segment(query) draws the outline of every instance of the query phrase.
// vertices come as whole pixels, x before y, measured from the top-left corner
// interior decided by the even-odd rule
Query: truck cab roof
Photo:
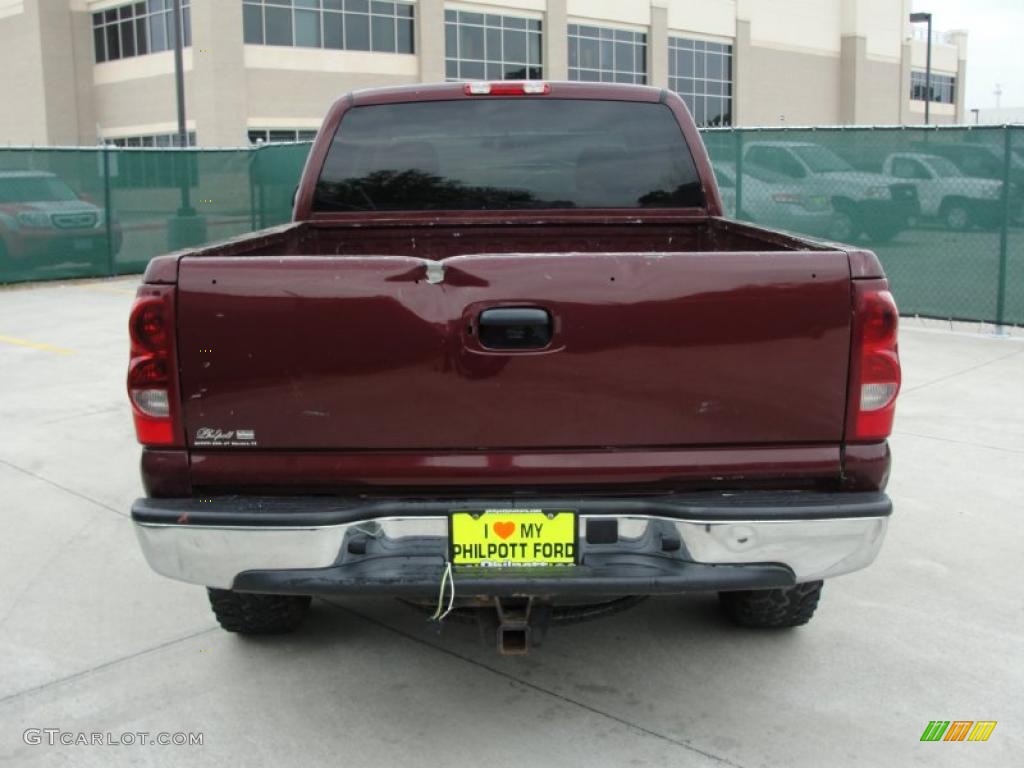
[[[510,81],[495,81],[453,82],[377,87],[355,90],[340,97],[335,103],[335,108],[342,103],[358,106],[419,101],[494,98],[527,98],[592,99],[626,101],[655,102],[662,100],[667,92],[657,87],[607,83],[593,83],[562,81]]]

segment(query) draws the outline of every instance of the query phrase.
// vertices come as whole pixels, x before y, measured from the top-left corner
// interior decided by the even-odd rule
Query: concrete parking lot
[[[1024,734],[1024,339],[957,333],[906,322],[900,337],[905,376],[893,444],[895,461],[890,490],[897,508],[880,558],[870,569],[829,582],[816,618],[806,627],[781,634],[739,630],[720,619],[714,595],[658,599],[607,620],[553,629],[544,647],[525,658],[502,658],[481,647],[473,627],[446,624],[440,632],[402,604],[351,599],[315,603],[308,623],[294,636],[252,641],[217,629],[202,590],[153,575],[141,557],[127,514],[140,489],[135,443],[124,390],[127,315],[136,278],[20,287],[0,291],[0,763],[8,765],[281,765],[858,766],[1007,766],[1020,764]],[[203,733],[203,745],[26,745],[23,732],[30,728],[92,733]],[[920,743],[929,720],[995,720],[999,723],[986,743]]]

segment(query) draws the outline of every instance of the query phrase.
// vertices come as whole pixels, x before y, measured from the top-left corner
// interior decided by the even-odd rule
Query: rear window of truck
[[[356,107],[346,112],[331,145],[315,191],[315,211],[501,210],[516,209],[683,207],[702,207],[705,202],[695,164],[675,116],[666,105],[649,103],[538,98],[488,99],[402,103]]]

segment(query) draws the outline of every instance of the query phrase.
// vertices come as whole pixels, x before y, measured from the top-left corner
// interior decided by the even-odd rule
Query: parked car
[[[950,161],[967,177],[991,179],[1001,181],[1008,175],[1010,180],[1011,220],[1017,224],[1024,223],[1024,160],[1017,151],[1011,151],[1009,159],[1009,168],[1002,148],[987,144],[970,142],[948,143],[936,141],[916,142],[915,149],[922,152],[943,157]]]
[[[743,149],[744,169],[758,166],[792,179],[806,190],[806,194],[828,196],[834,209],[833,236],[840,240],[851,239],[864,232],[874,241],[888,241],[904,230],[919,213],[919,206],[914,185],[899,182],[890,176],[857,170],[844,159],[826,147],[809,142],[785,141],[754,141],[745,144]]]
[[[879,261],[869,250],[811,241],[723,218],[720,195],[700,136],[680,96],[654,88],[609,84],[507,82],[422,85],[358,91],[336,101],[314,143],[299,186],[291,224],[152,260],[131,313],[128,383],[147,496],[131,506],[135,530],[149,564],[164,576],[207,587],[213,611],[225,630],[253,634],[291,631],[300,624],[313,595],[398,596],[431,610],[438,621],[453,611],[475,617],[500,652],[523,653],[552,621],[592,616],[654,594],[718,591],[726,614],[742,626],[779,628],[805,624],[816,610],[823,580],[868,566],[881,546],[892,505],[884,491],[890,464],[888,443],[901,376],[896,343],[897,312]]]
[[[82,257],[107,256],[107,230],[104,210],[79,196],[65,181],[53,173],[37,171],[0,171],[0,261],[16,265],[56,263]],[[115,254],[121,249],[122,237],[120,225],[114,220],[111,229],[111,245]]]
[[[974,225],[996,226],[1003,216],[1002,182],[994,179],[966,176],[949,160],[941,156],[921,153],[895,153],[887,156],[883,167],[885,173],[914,184],[917,190],[922,216],[938,218],[951,230],[965,230]]]
[[[737,192],[735,163],[715,162],[713,167],[726,215],[766,226],[814,236],[831,236],[834,224],[834,212],[828,197],[822,194],[812,194],[786,176],[756,166],[743,174],[741,194],[742,209],[737,211],[736,204]]]

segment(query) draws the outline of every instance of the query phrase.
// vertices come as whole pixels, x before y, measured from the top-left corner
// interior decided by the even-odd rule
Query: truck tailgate
[[[258,450],[532,449],[790,443],[839,443],[843,432],[851,316],[848,255],[839,251],[776,252],[507,254],[458,256],[436,263],[408,257],[184,257],[180,262],[177,304],[180,383],[189,446]],[[480,339],[481,313],[491,308],[540,309],[549,319],[550,343],[542,348],[487,349]],[[515,344],[517,328],[505,339]]]

